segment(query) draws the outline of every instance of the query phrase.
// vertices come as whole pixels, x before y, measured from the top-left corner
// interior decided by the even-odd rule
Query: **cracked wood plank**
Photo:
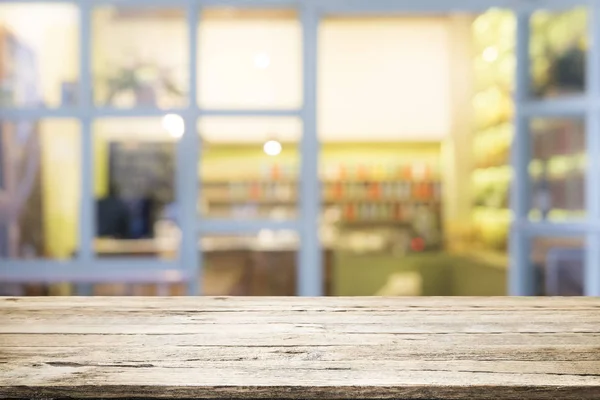
[[[600,299],[582,298],[317,298],[70,298],[0,298],[0,398],[197,398],[346,399],[360,398],[431,399],[600,399]]]

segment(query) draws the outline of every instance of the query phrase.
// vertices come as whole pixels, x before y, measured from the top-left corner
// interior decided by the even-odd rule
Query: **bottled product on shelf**
[[[505,101],[510,101],[514,80],[515,19],[510,11],[492,10],[481,15],[473,24],[473,35],[477,54],[474,67],[476,93],[473,100],[475,127],[473,142],[475,169],[472,176],[474,205],[473,227],[486,248],[505,249],[511,217],[508,201],[511,178],[510,147],[513,138],[512,111]],[[531,121],[530,129],[531,137],[530,189],[531,205],[530,219],[562,220],[580,218],[584,215],[585,181],[585,132],[582,120],[545,118]],[[564,12],[537,11],[532,18],[531,44],[530,48],[532,87],[531,96],[550,97],[583,94],[585,87],[585,53],[587,46],[587,14],[585,8],[580,7]]]
[[[515,53],[515,17],[511,11],[494,9],[479,16],[473,23],[473,37],[476,54],[474,62],[475,80],[475,94],[473,100],[474,123],[475,131],[473,137],[474,170],[472,175],[473,195],[473,210],[472,220],[474,233],[486,249],[505,251],[510,220],[509,201],[509,190],[512,172],[510,166],[510,148],[513,137],[513,107],[512,96],[514,81]]]
[[[432,237],[439,243],[439,223],[441,219],[441,203],[442,189],[439,167],[432,162],[376,163],[357,164],[337,162],[325,165],[323,169],[325,173],[320,177],[322,202],[324,213],[333,210],[337,222],[349,229],[354,226],[369,229],[378,225],[403,227],[434,220],[438,233],[428,233],[428,244],[432,243]],[[272,165],[264,165],[253,173],[248,169],[243,177],[222,175],[217,178],[204,179],[202,190],[203,200],[206,205],[204,214],[212,217],[249,219],[258,218],[292,219],[296,217],[299,202],[298,181],[294,175],[288,172],[293,170],[282,164],[276,166]]]

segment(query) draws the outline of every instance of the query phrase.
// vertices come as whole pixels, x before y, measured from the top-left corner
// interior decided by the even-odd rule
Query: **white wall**
[[[301,26],[296,18],[260,19],[252,19],[206,19],[201,22],[199,33],[199,74],[198,91],[201,105],[210,108],[223,108],[284,109],[299,108],[302,103],[302,67]]]
[[[319,134],[326,141],[337,140],[397,141],[410,140],[440,140],[448,135],[451,123],[450,92],[450,62],[447,21],[443,19],[409,18],[370,18],[366,19],[329,19],[322,24],[320,35],[319,62]]]

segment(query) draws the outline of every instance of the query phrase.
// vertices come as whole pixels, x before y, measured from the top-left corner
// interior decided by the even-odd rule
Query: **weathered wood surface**
[[[582,298],[557,299],[509,298],[191,298],[1,298],[0,303],[0,398],[267,398],[338,399],[361,398],[436,399],[600,399],[600,299]]]

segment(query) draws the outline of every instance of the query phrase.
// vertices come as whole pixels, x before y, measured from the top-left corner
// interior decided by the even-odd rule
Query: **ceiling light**
[[[174,114],[168,114],[163,117],[162,121],[162,125],[165,130],[174,138],[178,138],[182,137],[185,131],[185,124],[183,119],[180,115]]]
[[[273,140],[269,140],[264,144],[263,149],[265,153],[266,154],[270,156],[276,156],[280,154],[282,150],[282,146],[280,142]]]

